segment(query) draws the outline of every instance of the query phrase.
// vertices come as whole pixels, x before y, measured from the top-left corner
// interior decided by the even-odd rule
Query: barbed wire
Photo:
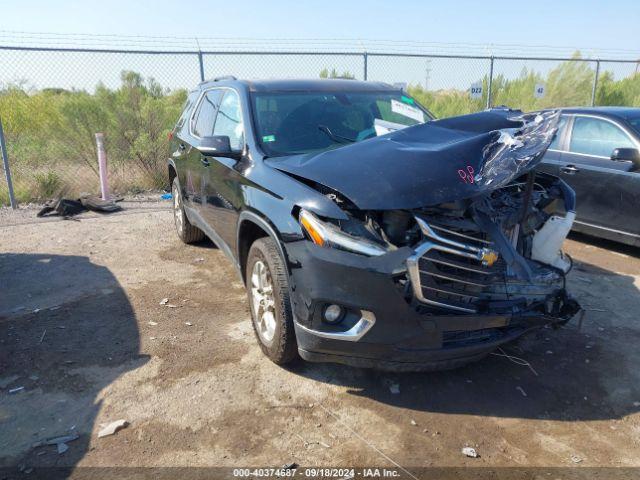
[[[203,36],[164,36],[78,33],[36,32],[0,30],[0,43],[4,46],[58,47],[119,48],[141,48],[153,50],[161,50],[168,49],[179,50],[256,51],[268,49],[285,49],[291,51],[333,49],[347,52],[384,51],[391,53],[416,53],[486,55],[540,56],[559,56],[568,57],[579,51],[584,57],[608,57],[612,59],[629,60],[640,60],[640,52],[634,49],[568,46],[512,43],[506,44],[482,44],[466,42],[451,43],[426,41],[356,38],[284,38],[280,37],[262,38]]]

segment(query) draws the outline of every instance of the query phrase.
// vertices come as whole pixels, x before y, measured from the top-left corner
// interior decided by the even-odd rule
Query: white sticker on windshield
[[[394,112],[422,123],[424,122],[424,112],[417,108],[398,101],[394,99],[391,99],[391,110]]]
[[[401,124],[382,120],[375,117],[374,122],[374,127],[376,134],[376,136],[380,136],[389,133],[408,127],[408,125]]]

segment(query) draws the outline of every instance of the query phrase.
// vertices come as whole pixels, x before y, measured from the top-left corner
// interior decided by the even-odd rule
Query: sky
[[[417,51],[424,53],[460,53],[507,55],[568,56],[578,48],[587,56],[640,59],[640,0],[613,0],[602,2],[588,0],[462,1],[371,0],[367,1],[327,0],[309,2],[284,0],[237,0],[233,1],[159,0],[152,1],[0,0],[0,45],[79,46],[95,47],[197,49],[196,38],[204,51],[228,46],[270,49]],[[91,89],[98,81],[117,87],[121,70],[130,69],[155,78],[169,88],[188,87],[200,81],[196,57],[150,57],[25,53],[0,50],[0,84],[25,80],[36,89],[48,86]],[[489,62],[485,60],[454,61],[378,58],[369,58],[369,80],[426,84],[430,88],[467,88],[488,73]],[[207,56],[205,60],[206,78],[231,73],[244,78],[295,76],[314,77],[325,67],[351,72],[362,79],[363,60],[355,57],[318,57],[296,58],[243,56],[223,57]],[[495,71],[514,78],[526,67],[547,73],[557,62],[523,62],[497,62]],[[632,73],[634,65],[611,65],[617,77]]]
[[[355,38],[465,43],[482,45],[497,44],[539,45],[609,49],[640,50],[640,36],[637,29],[640,22],[640,2],[633,0],[592,1],[588,0],[466,1],[370,0],[366,1],[328,0],[306,2],[286,0],[242,0],[230,1],[162,0],[148,1],[120,0],[100,1],[80,0],[30,1],[0,0],[0,30],[42,32],[168,36],[288,38]]]

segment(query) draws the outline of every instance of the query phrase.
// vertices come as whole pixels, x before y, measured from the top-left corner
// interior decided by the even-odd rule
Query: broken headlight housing
[[[388,249],[382,245],[365,238],[349,234],[342,230],[335,224],[321,220],[311,212],[301,209],[299,215],[299,222],[313,243],[323,247],[331,247],[367,256],[378,256],[387,253]]]

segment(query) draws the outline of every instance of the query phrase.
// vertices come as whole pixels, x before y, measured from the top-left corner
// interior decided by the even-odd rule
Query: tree
[[[337,70],[333,67],[330,72],[327,68],[323,68],[319,73],[320,78],[330,78],[351,79],[355,79],[355,75],[351,74],[349,71],[345,71],[340,75]]]

